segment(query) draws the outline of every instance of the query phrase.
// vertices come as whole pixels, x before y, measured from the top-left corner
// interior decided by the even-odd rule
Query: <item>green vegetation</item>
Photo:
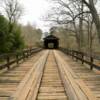
[[[8,20],[2,15],[0,15],[0,55],[1,53],[5,53],[19,51],[26,47],[30,47],[34,46],[37,47],[35,46],[40,46],[41,42],[40,43],[42,32],[41,30],[36,28],[31,25],[22,26],[14,22],[15,23],[11,23],[11,21],[9,24],[9,20]]]
[[[24,48],[24,43],[23,39],[21,35],[21,28],[19,24],[18,25],[18,20],[21,16],[23,11],[22,7],[18,1],[16,0],[6,0],[2,1],[3,3],[3,8],[0,4],[0,6],[3,10],[5,14],[4,13],[4,17],[0,11],[1,15],[0,16],[0,54],[5,53],[11,52],[15,52],[16,51]]]
[[[3,8],[0,4],[0,6],[3,10],[4,11],[4,15],[0,15],[0,54],[4,53],[15,52],[17,51],[18,52],[22,50],[24,48],[32,47],[35,46],[40,45],[40,41],[42,33],[43,32],[39,29],[35,28],[31,25],[29,25],[23,26],[18,23],[19,18],[20,20],[21,15],[23,15],[23,7],[19,2],[18,0],[4,0],[2,1],[3,3]],[[2,14],[1,11],[0,13]]]
[[[7,44],[9,44],[8,37],[9,37],[8,30],[8,22],[1,14],[0,19],[0,53],[7,51],[9,51],[9,46],[11,46]]]
[[[20,26],[16,24],[12,24],[13,28],[11,32],[9,30],[9,22],[4,16],[0,15],[0,53],[5,53],[15,51],[19,49],[25,48],[24,47],[24,42],[22,37],[21,36],[21,27]]]
[[[41,30],[36,28],[31,25],[22,26],[16,23],[10,23],[9,25],[9,21],[2,15],[0,15],[0,54],[5,53],[13,52],[22,50],[22,49],[26,47],[27,49],[27,47],[31,47],[35,46],[33,47],[41,46],[41,40],[40,42],[41,38],[42,32]]]

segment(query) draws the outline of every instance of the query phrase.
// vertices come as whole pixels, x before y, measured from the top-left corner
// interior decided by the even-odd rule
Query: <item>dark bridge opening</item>
[[[44,48],[49,49],[57,49],[59,46],[59,38],[57,38],[57,37],[53,35],[50,35],[44,38]]]

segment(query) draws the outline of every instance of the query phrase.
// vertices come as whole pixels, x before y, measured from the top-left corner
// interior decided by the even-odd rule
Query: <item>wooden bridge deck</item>
[[[54,50],[44,50],[37,53],[23,63],[19,64],[19,66],[18,67],[14,67],[8,71],[1,71],[0,76],[0,100],[100,100],[100,73],[96,71],[92,71],[87,67],[86,66],[76,62],[66,55],[60,51]]]
[[[67,97],[66,92],[65,92],[63,84],[61,79],[60,78],[59,72],[57,66],[56,61],[55,63],[55,58],[53,52],[50,52],[49,56],[48,54],[48,59],[46,63],[42,79],[41,84],[39,88],[38,97],[37,95],[37,100],[68,100]]]
[[[23,63],[22,63],[18,66],[16,68],[16,66],[11,69],[12,70],[6,71],[2,71],[0,74],[0,100],[8,100],[11,95],[13,95],[13,94],[17,89],[18,85],[20,84],[22,80],[30,69],[31,69],[34,64],[35,61],[36,63],[36,60],[43,54],[39,53],[37,54],[36,54],[30,59],[29,59]]]
[[[98,100],[100,100],[100,71],[96,70],[91,71],[88,66],[80,64],[82,63],[80,62],[77,63],[75,60],[73,60],[70,58],[66,56],[62,53],[59,54],[64,58],[64,60],[69,63],[67,64],[69,65],[71,70],[73,71],[74,75],[78,76],[76,77],[82,80],[83,81],[83,85],[84,83],[88,89],[89,88],[91,92],[95,95]],[[82,83],[77,83],[80,85],[82,85]]]

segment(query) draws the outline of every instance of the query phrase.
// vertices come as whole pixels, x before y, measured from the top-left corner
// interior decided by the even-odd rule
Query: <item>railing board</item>
[[[83,63],[82,64],[86,63],[86,64],[90,65],[90,69],[92,70],[94,68],[98,70],[100,70],[100,65],[94,63],[95,59],[96,60],[100,61],[100,56],[98,56],[94,54],[88,54],[83,52],[75,51],[77,50],[72,50],[61,48],[62,51],[71,56],[73,57],[71,58],[76,58],[76,61],[79,60]],[[85,59],[87,58],[90,60]]]
[[[32,55],[34,53],[38,52],[42,50],[42,48],[31,48],[33,49],[24,50],[18,53],[12,53],[4,54],[0,55],[0,60],[4,60],[3,61],[0,65],[0,70],[7,68],[10,69],[10,66],[15,63],[18,64],[19,62],[20,61],[25,59]],[[4,62],[4,63],[3,64],[3,62]]]

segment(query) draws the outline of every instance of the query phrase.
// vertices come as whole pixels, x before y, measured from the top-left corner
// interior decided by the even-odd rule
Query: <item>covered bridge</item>
[[[44,38],[44,48],[49,49],[47,48],[51,48],[54,49],[52,48],[57,49],[59,46],[59,38],[53,35],[50,35]]]

